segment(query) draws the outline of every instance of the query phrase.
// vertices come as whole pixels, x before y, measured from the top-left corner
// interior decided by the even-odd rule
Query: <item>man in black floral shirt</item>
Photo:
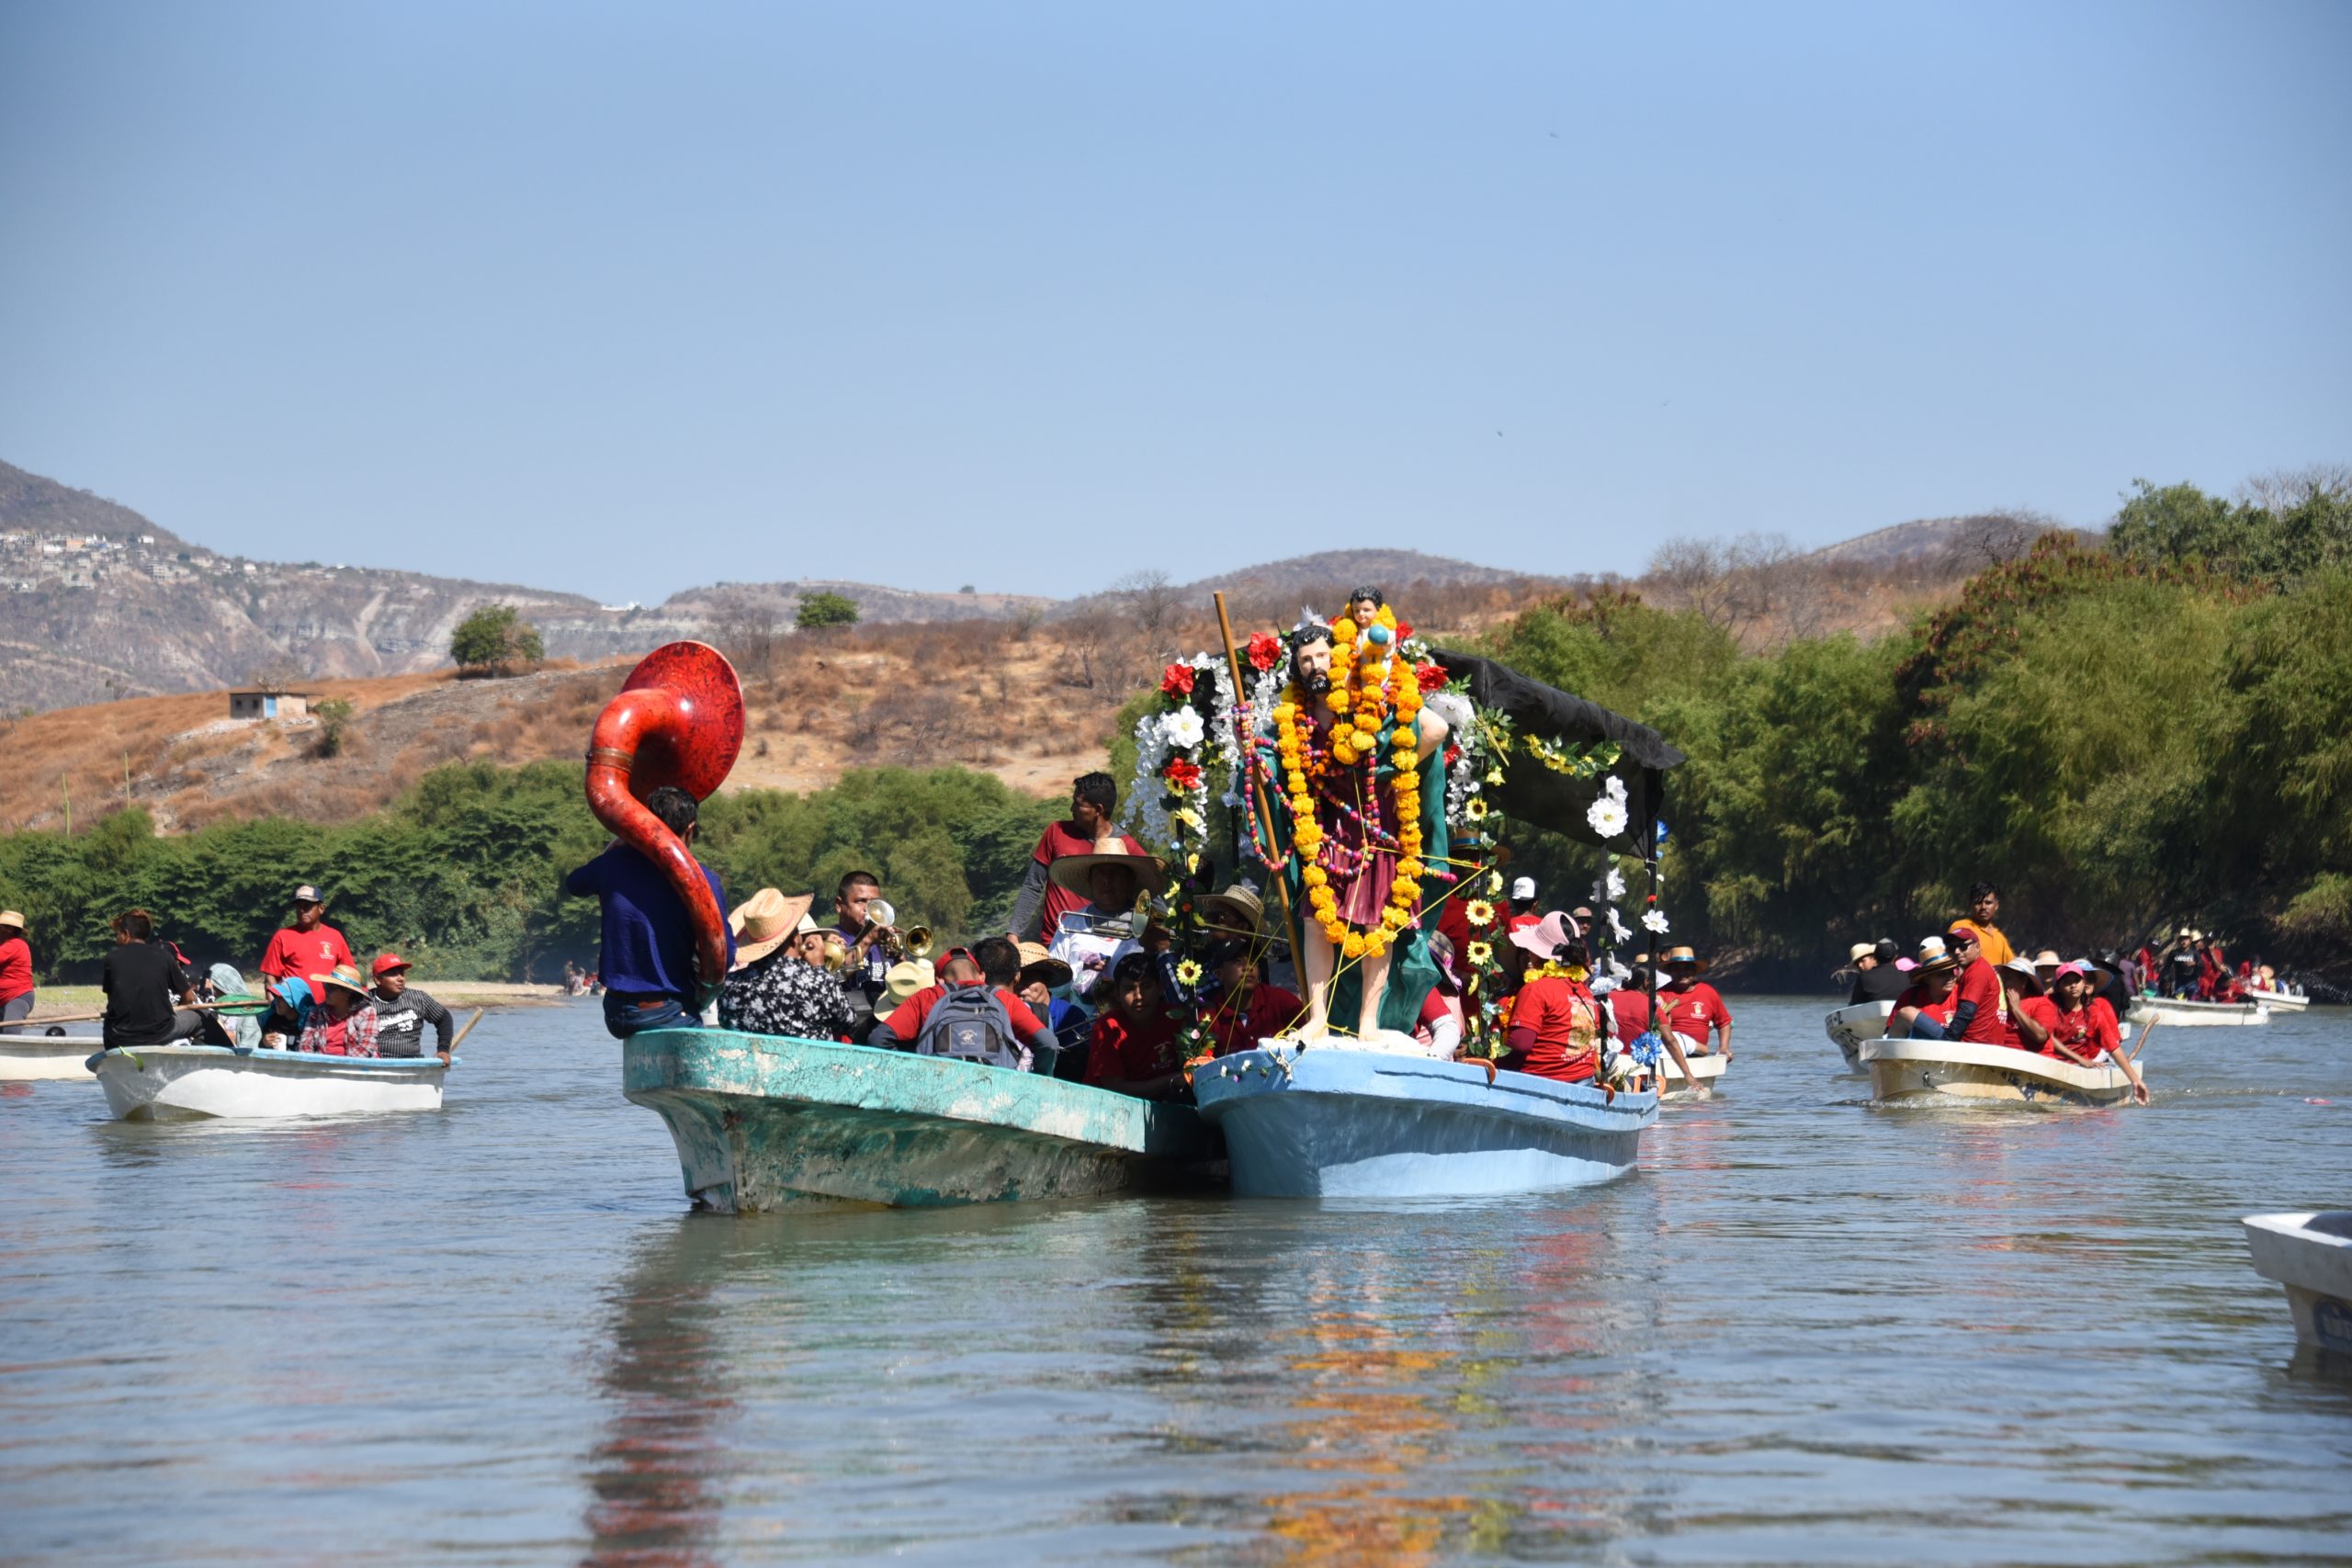
[[[773,888],[763,888],[729,916],[738,936],[738,966],[729,974],[718,1002],[721,1027],[742,1032],[826,1041],[845,1038],[851,1027],[851,1011],[839,978],[821,966],[825,933],[808,913],[813,896],[787,898]]]

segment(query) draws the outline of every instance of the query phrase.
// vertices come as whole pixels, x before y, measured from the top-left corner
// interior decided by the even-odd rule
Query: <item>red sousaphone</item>
[[[701,802],[716,790],[731,771],[745,735],[745,709],[739,678],[725,656],[700,642],[678,641],[658,648],[639,662],[595,723],[586,761],[585,791],[593,813],[612,833],[655,862],[684,904],[694,926],[702,981],[712,988],[723,982],[727,972],[727,922],[691,851],[642,802],[652,790],[675,784]]]

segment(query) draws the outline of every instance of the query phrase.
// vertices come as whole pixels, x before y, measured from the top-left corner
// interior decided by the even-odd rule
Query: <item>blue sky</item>
[[[251,5],[0,4],[0,457],[113,497],[195,540],[248,556],[403,566],[644,600],[718,578],[853,577],[917,588],[1086,592],[1137,567],[1192,576],[1350,542],[1418,547],[1540,571],[1635,570],[1663,536],[1768,529],[1822,543],[1908,518],[2015,504],[2095,525],[2135,475],[2227,490],[2262,469],[2352,458],[2352,6],[2333,4],[1724,6]]]

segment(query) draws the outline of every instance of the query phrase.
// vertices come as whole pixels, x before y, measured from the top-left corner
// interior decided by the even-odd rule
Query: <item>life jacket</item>
[[[946,1057],[1017,1069],[1023,1066],[1023,1053],[1006,1009],[989,986],[981,985],[950,988],[933,1004],[913,1044],[913,1054]]]

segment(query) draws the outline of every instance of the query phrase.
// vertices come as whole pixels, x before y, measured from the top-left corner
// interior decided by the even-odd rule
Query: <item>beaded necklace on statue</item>
[[[1383,605],[1369,627],[1342,615],[1332,626],[1331,688],[1325,700],[1332,715],[1329,750],[1316,745],[1303,694],[1294,682],[1274,708],[1280,782],[1291,804],[1295,850],[1300,855],[1310,909],[1325,935],[1350,959],[1384,954],[1411,919],[1421,891],[1418,878],[1422,875],[1418,716],[1423,701],[1413,666],[1396,656],[1396,623],[1393,611]],[[1361,931],[1339,914],[1329,874],[1354,875],[1379,852],[1398,856],[1387,906],[1377,927]],[[1361,851],[1329,845],[1315,814],[1318,784],[1324,797],[1365,829]],[[1396,820],[1393,837],[1385,829],[1376,788],[1384,743],[1390,761]],[[1340,799],[1332,785],[1351,780],[1359,806]]]

